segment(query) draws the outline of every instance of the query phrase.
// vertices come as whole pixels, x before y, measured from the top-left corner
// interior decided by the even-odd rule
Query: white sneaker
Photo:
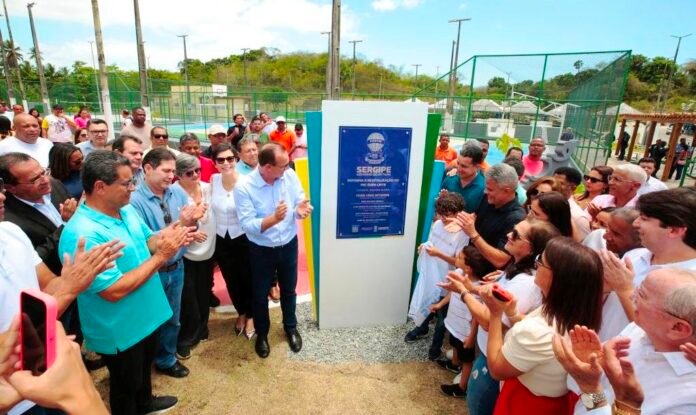
[[[452,382],[454,384],[455,384],[459,385],[461,378],[461,372],[455,376]]]
[[[448,360],[452,360],[453,358],[453,349],[450,349],[445,352],[445,355]]]

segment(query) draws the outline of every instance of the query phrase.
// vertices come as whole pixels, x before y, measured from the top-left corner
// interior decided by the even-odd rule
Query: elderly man
[[[70,198],[64,186],[60,181],[50,178],[47,170],[42,168],[37,161],[28,155],[21,153],[8,153],[0,157],[0,178],[4,181],[6,190],[5,213],[5,219],[20,227],[30,240],[42,259],[54,273],[59,273],[62,266],[57,251],[57,243],[63,226],[70,218],[77,207],[77,202]]]
[[[117,238],[124,246],[122,256],[116,260],[114,267],[99,274],[89,288],[78,296],[81,321],[87,347],[101,354],[109,371],[110,388],[109,393],[112,414],[131,414],[150,413],[173,407],[178,400],[171,396],[154,397],[152,393],[151,372],[157,341],[157,329],[173,315],[157,273],[189,240],[189,228],[173,224],[155,235],[130,204],[130,194],[135,188],[131,165],[127,159],[114,152],[96,151],[85,161],[82,170],[82,180],[86,198],[64,230],[60,242],[60,254],[73,252],[77,239],[83,236],[88,248]]]
[[[200,142],[197,136],[193,133],[184,133],[179,140],[179,151],[196,157],[199,161],[201,170],[200,177],[201,181],[208,183],[210,181],[210,177],[217,172],[214,163],[211,159],[204,157],[202,154]]]
[[[157,232],[178,221],[185,226],[197,226],[197,221],[202,215],[193,218],[191,209],[188,205],[188,195],[179,187],[171,188],[176,168],[176,158],[168,149],[158,148],[150,150],[143,160],[143,167],[145,174],[145,182],[138,186],[131,199],[131,204],[151,230]],[[189,359],[191,350],[177,352],[177,342],[180,326],[179,320],[184,276],[183,257],[184,251],[182,248],[157,270],[173,314],[159,329],[159,343],[154,362],[157,370],[166,375],[177,378],[186,377],[190,371],[176,359]]]
[[[209,145],[203,153],[205,157],[212,160],[212,156],[214,147],[220,144],[227,142],[227,136],[224,129],[222,125],[218,124],[212,124],[208,129],[208,139]]]
[[[6,331],[20,311],[20,292],[25,289],[38,289],[56,298],[58,316],[60,317],[73,302],[75,298],[91,284],[97,274],[109,267],[119,254],[120,247],[116,247],[116,241],[109,242],[85,252],[84,241],[77,242],[74,255],[64,267],[59,268],[60,279],[45,265],[34,250],[30,241],[21,229],[11,222],[0,222],[0,285],[0,332]],[[0,376],[0,387],[3,395],[0,401],[0,412],[4,413],[9,409],[11,414],[23,413],[35,404],[25,401],[20,403],[22,397]],[[0,181],[0,221],[4,219],[5,188]]]
[[[460,151],[456,164],[456,175],[447,175],[442,182],[441,191],[446,191],[459,193],[465,199],[465,211],[469,213],[476,212],[481,203],[484,195],[485,183],[485,179],[480,169],[481,163],[483,160],[483,153],[480,146],[474,142],[467,142]]]
[[[253,279],[253,316],[258,337],[255,346],[256,353],[262,358],[266,358],[270,353],[268,334],[270,327],[267,296],[270,289],[273,276],[277,274],[281,292],[281,306],[283,317],[283,325],[291,350],[296,353],[301,350],[302,340],[298,331],[295,313],[296,303],[297,263],[298,252],[296,219],[303,219],[309,216],[313,209],[305,195],[296,173],[288,167],[290,162],[289,157],[281,145],[270,143],[263,147],[259,155],[259,167],[235,186],[234,194],[240,225],[248,237]]]
[[[475,214],[461,213],[457,215],[457,221],[463,230],[470,238],[470,243],[474,245],[485,258],[497,268],[501,268],[508,263],[511,257],[504,249],[508,239],[507,234],[512,230],[514,226],[525,218],[526,214],[524,210],[517,201],[516,191],[518,183],[518,177],[514,168],[506,164],[502,163],[490,167],[486,173],[485,184],[485,197]]]
[[[276,143],[282,145],[288,154],[292,154],[295,148],[296,137],[294,131],[287,129],[287,124],[285,118],[282,116],[278,116],[275,121],[278,128],[270,132],[269,137],[271,141]]]
[[[522,157],[525,168],[524,178],[528,178],[538,176],[542,172],[544,165],[542,158],[545,148],[545,143],[543,139],[538,137],[531,140],[528,149],[528,154]]]
[[[67,116],[64,112],[63,106],[58,104],[52,105],[52,113],[45,117],[42,122],[42,136],[55,143],[60,142],[71,142],[73,139],[73,135],[72,131],[77,127],[74,120]]]
[[[91,152],[97,150],[107,150],[107,144],[109,128],[107,122],[101,119],[91,119],[87,125],[88,140],[77,144],[77,146],[82,152],[85,159]]]
[[[131,115],[132,122],[128,125],[122,128],[121,135],[128,135],[136,137],[141,140],[143,149],[147,149],[151,147],[150,132],[152,128],[151,124],[146,121],[147,116],[145,110],[141,107],[137,107],[132,110]]]
[[[256,169],[258,165],[258,147],[255,140],[252,136],[248,136],[239,141],[239,157],[240,159],[235,168],[241,175],[247,175]]]
[[[602,209],[608,207],[635,207],[638,197],[638,192],[648,179],[646,173],[640,166],[627,163],[614,167],[611,177],[609,175],[609,193],[595,197],[587,208],[587,212],[594,217]]]
[[[644,170],[647,175],[647,179],[643,185],[639,189],[637,194],[639,196],[646,193],[668,189],[668,186],[663,182],[654,177],[653,176],[657,168],[657,164],[655,160],[649,157],[645,157],[639,160],[639,166]]]
[[[150,139],[152,144],[150,149],[145,150],[144,155],[145,157],[149,151],[156,148],[162,148],[166,149],[170,151],[177,157],[180,153],[179,151],[174,149],[169,146],[169,136],[167,131],[165,127],[159,126],[154,126],[150,132]]]
[[[450,140],[449,135],[444,132],[440,134],[438,147],[436,149],[435,156],[435,160],[439,160],[444,162],[447,168],[452,168],[456,167],[458,155],[456,150],[449,146]]]
[[[15,136],[10,136],[0,141],[0,155],[6,154],[12,152],[18,152],[27,154],[34,158],[44,168],[48,168],[48,157],[52,144],[49,140],[43,139],[40,136],[41,131],[37,119],[29,114],[19,114],[14,120]]]
[[[112,146],[113,151],[123,156],[129,161],[133,176],[136,186],[142,183],[144,179],[144,173],[142,168],[143,150],[142,143],[140,139],[134,136],[121,134],[118,139],[113,141]]]
[[[583,177],[579,170],[569,166],[564,166],[556,169],[553,176],[560,184],[564,195],[568,200],[570,207],[571,218],[577,238],[581,241],[587,237],[591,230],[590,221],[590,217],[577,203],[574,197],[575,191],[582,181]]]

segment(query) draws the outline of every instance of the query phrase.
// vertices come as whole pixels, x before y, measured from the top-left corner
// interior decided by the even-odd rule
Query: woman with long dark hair
[[[577,204],[584,210],[590,202],[597,196],[608,193],[609,185],[609,177],[613,173],[613,169],[611,167],[602,165],[593,167],[588,174],[584,175],[585,192],[581,195],[575,197]]]
[[[562,236],[572,237],[574,233],[571,218],[570,205],[567,199],[561,193],[555,192],[544,193],[532,198],[529,212],[530,216],[540,220],[550,222],[558,229]]]
[[[551,240],[536,261],[537,270],[534,282],[541,290],[543,297],[542,305],[525,316],[520,317],[514,307],[514,301],[503,302],[495,298],[492,285],[481,289],[481,296],[490,311],[489,334],[487,347],[488,367],[492,377],[504,382],[496,403],[494,415],[525,413],[560,415],[573,413],[575,400],[566,388],[567,373],[557,360],[553,352],[552,341],[554,333],[565,334],[577,324],[596,330],[600,329],[603,289],[603,270],[600,258],[594,251],[566,237],[559,237]],[[503,314],[515,323],[503,339]],[[520,413],[520,407],[529,409]]]
[[[55,143],[49,152],[49,168],[51,172],[51,177],[62,182],[65,186],[71,198],[78,200],[81,198],[83,191],[82,183],[80,179],[80,171],[83,161],[83,155],[80,149],[71,143]]]

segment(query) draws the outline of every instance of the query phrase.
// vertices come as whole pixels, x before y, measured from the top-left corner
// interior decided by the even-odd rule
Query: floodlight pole
[[[40,89],[42,100],[46,108],[50,108],[50,106],[47,88],[40,52],[38,39],[33,18],[32,8],[36,4],[33,2],[27,3],[27,7],[29,16],[30,24],[34,46],[34,51],[38,74],[40,83]]]
[[[327,99],[331,94],[331,60],[332,56],[331,49],[331,31],[326,31],[324,32],[319,32],[323,35],[327,35],[327,40],[328,44],[327,55],[326,80],[326,87]]]
[[[97,52],[97,57],[99,65],[99,77],[101,85],[101,94],[104,113],[104,118],[110,128],[108,133],[109,139],[114,139],[114,134],[113,129],[114,124],[113,122],[110,95],[106,70],[106,62],[103,45],[103,38],[102,34],[99,9],[98,0],[91,0],[93,18],[95,34],[95,41]]]
[[[246,91],[248,88],[247,67],[246,64],[246,52],[250,50],[250,48],[242,48],[243,54],[243,73],[245,89]]]
[[[25,109],[29,108],[26,96],[25,88],[23,83],[21,74],[18,63],[15,56],[14,65],[17,72],[18,82],[22,103]],[[5,15],[7,25],[11,51],[14,56],[14,44],[12,32],[8,13],[7,11],[6,0],[3,0],[4,15]],[[50,109],[44,109],[48,115]]]
[[[676,65],[676,63],[682,39],[688,37],[692,35],[691,33],[684,35],[680,36],[676,35],[671,35],[669,36],[678,39],[678,41],[673,59],[673,64]],[[668,75],[664,99],[662,102],[662,110],[663,110],[671,90],[672,82],[672,71]],[[660,107],[661,93],[658,97],[658,110]]]
[[[11,105],[16,105],[16,100],[14,95],[12,79],[8,62],[7,57],[5,53],[4,42],[1,30],[0,31],[0,52],[2,55],[2,59],[4,72],[7,84],[8,95],[8,99]]]
[[[422,64],[413,64],[411,65],[415,67],[415,82],[414,80],[415,88],[419,87],[418,86],[418,70],[421,65],[422,67]]]
[[[465,21],[470,21],[472,18],[461,18],[447,21],[450,23],[457,23],[458,26],[457,35],[456,47],[454,53],[454,60],[452,70],[450,77],[450,82],[448,94],[449,95],[447,103],[447,112],[453,115],[453,103],[454,105],[453,97],[455,92],[455,88],[457,81],[457,76],[458,56],[460,45],[461,23]]]
[[[95,61],[93,45],[95,41],[87,41],[90,45],[90,49],[95,80],[96,89],[98,97],[99,112],[103,114],[103,110],[100,89],[98,75]]]
[[[183,42],[184,54],[184,68],[185,82],[187,94],[187,104],[190,105],[191,101],[189,81],[188,75],[187,62],[188,61],[187,54],[186,39],[189,35],[178,35],[176,36],[182,38]]]
[[[332,14],[331,43],[331,91],[329,99],[336,100],[340,100],[341,85],[340,82],[340,29],[341,7],[341,0],[332,0]]]
[[[145,60],[144,43],[142,36],[141,21],[139,7],[139,0],[133,0],[135,22],[136,36],[137,51],[139,74],[139,79],[141,100],[141,104],[144,108],[149,106],[149,97],[147,91],[147,76]]]
[[[354,101],[355,93],[356,75],[355,71],[356,59],[356,45],[357,43],[361,43],[364,41],[360,40],[353,40],[348,42],[348,43],[352,43],[353,47],[352,69],[352,90],[351,92],[352,98]]]

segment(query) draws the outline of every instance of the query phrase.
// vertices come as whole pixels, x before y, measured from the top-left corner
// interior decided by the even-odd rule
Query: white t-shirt
[[[593,231],[588,234],[583,241],[583,245],[597,252],[606,249],[606,241],[604,237],[606,230],[602,228]]]
[[[534,282],[534,276],[526,273],[521,273],[509,280],[505,278],[504,272],[501,277],[497,282],[499,286],[513,294],[517,300],[517,311],[522,314],[526,314],[540,306],[542,302],[542,294],[540,289]],[[484,356],[487,352],[488,332],[480,327],[477,333],[477,343]],[[510,327],[511,323],[504,313],[501,320],[506,327]]]
[[[591,231],[590,223],[591,217],[578,205],[573,196],[571,196],[568,200],[570,207],[571,219],[580,240],[584,239]]]
[[[212,189],[211,206],[214,216],[214,221],[216,225],[216,234],[224,238],[227,233],[231,239],[237,238],[244,233],[242,229],[238,218],[233,190],[228,191],[223,187],[221,174],[214,174],[211,178],[210,184]],[[244,177],[240,175],[235,186],[239,186],[240,182]]]
[[[198,221],[199,227],[198,231],[205,233],[208,237],[205,241],[200,243],[196,242],[191,242],[187,247],[184,257],[192,261],[203,261],[209,259],[213,256],[216,242],[215,235],[216,231],[214,215],[209,208],[204,216]],[[210,183],[200,182],[202,197],[202,201],[210,206],[212,197],[211,192],[211,188]],[[188,204],[195,204],[195,201],[189,195],[188,200]],[[173,185],[180,188],[185,194],[185,191],[178,182]]]
[[[23,141],[14,136],[6,138],[0,142],[0,155],[2,155],[13,152],[18,152],[27,154],[36,159],[43,168],[47,168],[49,163],[49,152],[53,145],[48,139],[40,138],[37,139],[36,143],[30,144]]]
[[[469,309],[461,299],[461,296],[453,292],[450,297],[449,305],[447,315],[444,321],[445,326],[452,336],[463,342],[470,334],[473,317]],[[464,274],[460,268],[455,271],[460,274]],[[474,282],[475,287],[476,286],[480,285],[478,281]]]
[[[662,268],[677,268],[696,271],[696,258],[684,261],[666,264],[652,264],[652,254],[647,248],[639,248],[631,251],[630,258],[634,268],[634,285],[637,286],[642,282],[650,271]]]
[[[73,142],[73,133],[66,119],[62,117],[58,117],[52,114],[48,114],[44,119],[42,124],[42,128],[47,127],[47,138],[53,142]]]
[[[555,357],[552,347],[552,339],[556,329],[545,320],[540,307],[530,313],[523,319],[512,327],[506,334],[502,348],[502,354],[509,363],[518,370],[524,373],[516,378],[536,396],[559,397],[567,393],[566,381],[567,373]]]
[[[648,180],[640,187],[636,196],[640,196],[647,193],[664,190],[668,190],[668,186],[663,182],[655,178],[656,177],[649,176]]]

